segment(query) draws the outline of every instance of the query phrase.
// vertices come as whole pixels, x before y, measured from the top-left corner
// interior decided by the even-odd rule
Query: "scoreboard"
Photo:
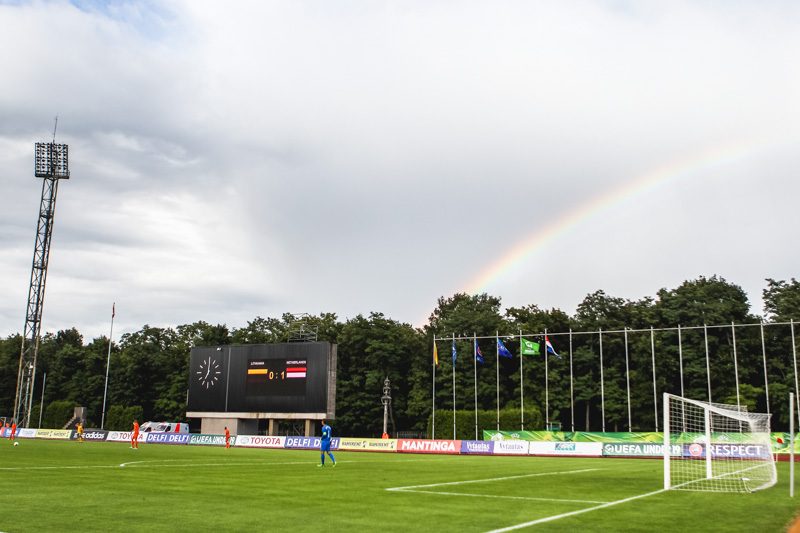
[[[220,413],[276,414],[285,413],[325,413],[332,417],[335,406],[336,346],[326,342],[250,345],[234,345],[192,348],[190,358],[188,404],[187,412]]]

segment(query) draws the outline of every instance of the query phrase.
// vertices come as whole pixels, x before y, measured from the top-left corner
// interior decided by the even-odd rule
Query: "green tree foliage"
[[[373,313],[368,317],[358,316],[346,322],[338,336],[337,354],[338,358],[337,377],[342,376],[337,385],[337,424],[339,433],[353,435],[380,436],[383,428],[383,408],[381,399],[385,377],[390,379],[392,390],[392,409],[395,428],[419,428],[419,423],[407,413],[411,387],[419,370],[412,362],[421,360],[427,350],[422,336],[409,325],[390,320],[380,313]]]
[[[763,291],[763,299],[767,318],[771,320],[782,321],[796,320],[800,315],[800,283],[794,277],[788,282],[783,280],[779,281],[768,279],[766,281],[768,285]]]
[[[58,400],[52,402],[45,407],[42,423],[42,426],[46,428],[61,428],[71,420],[74,414],[75,403],[67,400]]]
[[[498,419],[500,428],[509,430],[514,429],[521,429],[524,420],[525,429],[537,429],[543,427],[544,421],[540,411],[535,408],[526,408],[523,417],[519,408],[512,408],[504,409],[499,412],[499,420],[497,410],[477,410],[477,432],[476,428],[476,412],[472,410],[458,410],[455,414],[455,439],[470,440],[482,440],[484,430],[496,430],[498,426]],[[453,411],[447,409],[437,410],[435,416],[435,437],[429,438],[446,439],[454,439]],[[432,421],[429,417],[427,428],[427,436],[432,434]]]
[[[105,428],[109,430],[120,431],[126,431],[131,430],[133,421],[138,420],[141,424],[144,420],[142,407],[137,405],[130,406],[112,405],[109,409],[107,414]]]

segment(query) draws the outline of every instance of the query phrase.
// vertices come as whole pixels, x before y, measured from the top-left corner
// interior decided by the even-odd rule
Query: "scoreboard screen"
[[[335,413],[336,345],[325,342],[309,342],[254,345],[229,345],[213,347],[196,347],[192,349],[190,357],[188,407],[186,412],[269,413]]]
[[[247,396],[292,395],[304,395],[307,379],[307,360],[281,359],[252,359],[248,361],[246,383],[246,392]]]

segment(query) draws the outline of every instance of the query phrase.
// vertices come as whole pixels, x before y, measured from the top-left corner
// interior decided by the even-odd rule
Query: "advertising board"
[[[130,431],[109,431],[106,438],[106,441],[117,442],[131,442],[132,432]],[[140,433],[137,440],[140,443],[146,442],[147,434]]]
[[[413,439],[398,439],[396,451],[403,453],[424,453],[447,454],[459,454],[461,449],[461,440],[435,440]]]
[[[492,454],[494,450],[494,441],[489,441],[463,440],[461,443],[461,454]]]
[[[287,436],[285,438],[284,447],[288,449],[320,449],[321,441],[320,437],[297,437]],[[336,437],[331,439],[331,450],[337,450],[338,448],[340,439]]]
[[[48,439],[56,439],[69,440],[71,436],[73,430],[55,429],[37,429],[37,438]]]
[[[552,456],[581,456],[598,457],[602,456],[603,450],[603,444],[599,442],[530,442],[529,454],[533,455]]]
[[[176,445],[184,445],[189,443],[190,436],[189,434],[171,433],[147,433],[147,443],[154,443]]]
[[[529,446],[529,442],[521,440],[503,440],[501,441],[495,441],[493,453],[497,455],[524,455],[528,454]]]
[[[235,446],[240,447],[267,448],[284,448],[286,437],[282,436],[245,435],[237,435],[235,441]]]

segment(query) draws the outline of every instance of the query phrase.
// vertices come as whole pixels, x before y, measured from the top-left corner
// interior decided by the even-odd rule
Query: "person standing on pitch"
[[[131,449],[138,449],[139,426],[138,420],[136,418],[133,422],[132,434],[131,439]]]
[[[82,422],[79,421],[76,427],[76,433],[78,442],[83,442],[83,436],[84,430]]]
[[[325,456],[326,451],[331,460],[333,468],[337,465],[334,457],[330,450],[331,442],[332,429],[326,422],[323,418],[322,423],[321,448],[321,464],[317,465],[324,468]]]
[[[225,447],[226,449],[230,448],[230,432],[226,425],[226,427],[224,428],[225,434]]]
[[[9,437],[10,441],[14,441],[17,428],[17,425],[15,420],[12,421],[10,436]]]

